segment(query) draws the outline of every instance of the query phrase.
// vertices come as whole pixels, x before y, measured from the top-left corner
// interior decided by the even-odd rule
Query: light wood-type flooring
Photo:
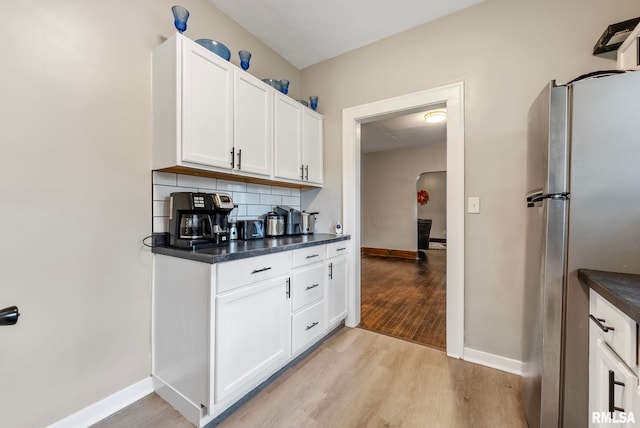
[[[527,427],[519,394],[519,376],[448,357],[442,351],[362,329],[342,328],[307,357],[285,372],[218,425],[222,427],[257,428],[261,427],[286,428],[418,427],[425,428],[507,427],[512,428]],[[100,428],[141,427],[168,428],[189,426],[187,422],[156,395],[152,394],[95,426]]]
[[[426,259],[418,261],[387,257],[361,256],[361,320],[360,327],[385,334],[444,350],[446,349],[446,250],[428,250]]]

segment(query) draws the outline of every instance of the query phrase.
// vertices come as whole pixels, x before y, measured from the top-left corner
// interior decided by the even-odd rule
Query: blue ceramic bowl
[[[267,78],[266,79],[262,79],[262,81],[279,91],[282,91],[282,87],[280,81],[278,80]]]
[[[194,41],[201,45],[228,61],[230,60],[231,54],[230,50],[223,44],[219,42],[209,39],[198,39]]]

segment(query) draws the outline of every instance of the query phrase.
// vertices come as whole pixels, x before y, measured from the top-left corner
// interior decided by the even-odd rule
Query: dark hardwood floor
[[[446,250],[428,250],[426,259],[418,261],[372,256],[361,256],[361,328],[407,340],[439,349],[446,350]]]

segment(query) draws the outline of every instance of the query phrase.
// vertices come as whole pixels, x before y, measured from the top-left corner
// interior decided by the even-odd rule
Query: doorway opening
[[[446,253],[442,250],[429,250],[431,232],[440,240],[445,233],[446,215],[446,173],[440,171],[446,168],[446,120],[431,124],[424,119],[430,112],[445,110],[445,104],[429,105],[418,112],[405,112],[361,125],[361,163],[362,167],[361,198],[362,211],[361,224],[361,328],[442,350],[446,350]],[[423,174],[424,170],[437,172]]]
[[[350,234],[354,246],[353,266],[348,275],[348,314],[346,322],[347,326],[354,327],[361,323],[361,256],[359,251],[362,246],[362,194],[361,125],[403,112],[422,111],[425,107],[445,103],[448,113],[446,131],[447,208],[446,307],[446,352],[450,356],[462,359],[464,348],[464,158],[463,83],[457,83],[441,87],[349,108],[343,111],[343,216],[344,232]]]

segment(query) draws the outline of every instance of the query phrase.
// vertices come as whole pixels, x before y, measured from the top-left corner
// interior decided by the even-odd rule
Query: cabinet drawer
[[[350,241],[344,240],[346,241],[340,241],[332,243],[326,245],[326,258],[330,258],[343,255],[350,253]]]
[[[308,247],[295,250],[293,252],[293,268],[295,268],[322,261],[325,260],[325,245],[319,245],[317,246]]]
[[[622,359],[629,367],[637,367],[636,358],[637,348],[636,323],[592,289],[590,291],[590,315],[598,321],[598,324],[592,319],[590,320],[591,326],[597,333]]]
[[[297,313],[292,316],[292,351],[294,353],[301,349],[318,337],[323,334],[326,328],[326,323],[324,313],[324,301],[321,301]]]
[[[292,311],[295,311],[315,301],[323,298],[325,286],[325,268],[324,264],[303,268],[297,270],[293,272],[292,277],[291,291],[292,295]]]
[[[217,292],[220,293],[282,275],[286,275],[290,270],[290,264],[291,257],[290,252],[284,252],[220,263],[217,267]]]

